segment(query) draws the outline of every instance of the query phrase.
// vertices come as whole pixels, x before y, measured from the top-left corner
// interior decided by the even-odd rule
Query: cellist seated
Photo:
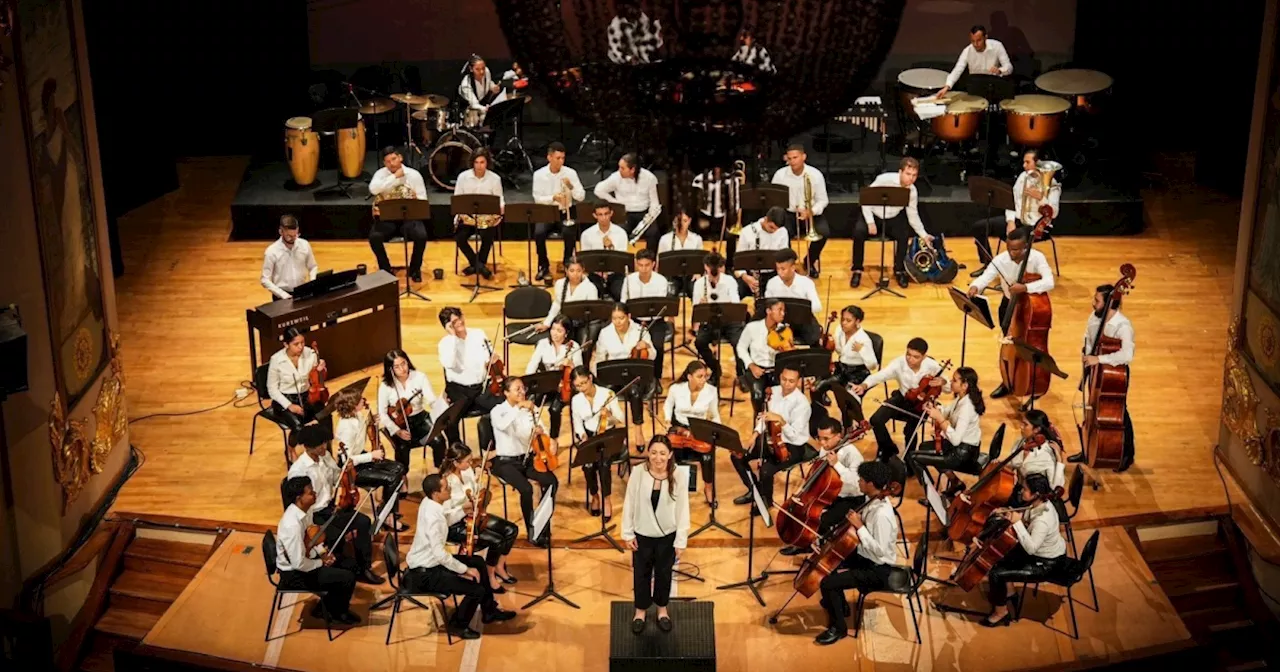
[[[1052,488],[1063,487],[1065,479],[1065,463],[1063,459],[1063,440],[1045,412],[1035,408],[1024,413],[1020,423],[1021,438],[1014,448],[1014,454],[1010,459],[1007,466],[1015,470],[1021,483],[1025,483],[1030,476],[1038,474],[1048,480]],[[1008,505],[1012,507],[1024,506],[1023,496],[1027,494],[1024,489],[1020,488],[1014,491]]]
[[[298,458],[289,469],[288,478],[305,477],[309,479],[315,494],[315,502],[311,510],[314,523],[326,527],[327,538],[336,540],[329,545],[335,555],[340,554],[350,545],[357,567],[355,571],[358,582],[377,585],[386,581],[371,571],[372,555],[371,521],[368,516],[357,511],[355,504],[350,508],[338,508],[333,496],[341,478],[341,469],[329,452],[329,444],[332,438],[330,426],[323,424],[305,425],[291,435],[289,442],[305,446],[305,453]]]
[[[828,628],[814,640],[818,645],[830,645],[847,636],[846,616],[849,608],[845,593],[848,588],[866,592],[886,589],[891,571],[897,559],[898,522],[892,506],[886,499],[892,479],[892,469],[886,462],[870,461],[858,465],[859,487],[870,502],[859,510],[850,512],[846,521],[855,529],[859,542],[856,550],[845,559],[837,570],[823,579],[820,584],[822,598],[821,603],[828,616]]]
[[[770,389],[763,415],[765,422],[781,423],[781,440],[788,453],[787,459],[779,460],[775,455],[775,449],[769,445],[769,433],[753,432],[748,443],[743,445],[749,450],[744,456],[732,455],[731,462],[748,491],[733,501],[738,505],[752,504],[749,478],[747,473],[749,462],[759,459],[758,485],[761,497],[766,506],[773,506],[774,475],[796,464],[814,459],[818,452],[810,445],[809,422],[811,411],[807,397],[800,388],[800,372],[792,368],[783,368],[779,376],[779,385]]]
[[[1031,583],[1041,581],[1061,570],[1069,560],[1066,556],[1066,544],[1059,531],[1059,517],[1053,502],[1048,499],[1051,488],[1047,479],[1042,474],[1032,474],[1024,481],[1022,487],[1028,491],[1025,497],[1034,503],[1022,513],[1022,519],[1013,524],[1019,543],[994,566],[988,575],[988,598],[994,609],[987,618],[981,621],[984,626],[993,627],[1009,624],[1014,618],[1008,608],[1008,584],[1012,582]]]
[[[460,510],[465,516],[472,513],[474,506],[473,498],[479,496],[487,484],[479,482],[474,464],[484,460],[474,458],[469,447],[459,442],[449,445],[441,471],[449,484],[450,498],[444,505],[447,517],[452,520]],[[485,517],[483,525],[476,530],[474,551],[488,549],[486,556],[487,573],[486,579],[495,593],[506,593],[503,584],[517,583],[507,568],[507,557],[512,549],[518,535],[518,526],[489,512]],[[447,539],[453,543],[462,544],[466,542],[469,532],[465,518],[450,525]]]

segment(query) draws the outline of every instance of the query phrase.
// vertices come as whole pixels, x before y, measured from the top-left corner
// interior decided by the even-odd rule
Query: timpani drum
[[[915,120],[919,119],[914,110],[912,103],[913,98],[932,95],[945,86],[948,73],[942,70],[931,68],[913,68],[902,71],[898,76],[898,85],[901,105],[905,115],[909,119]]]
[[[934,117],[931,121],[933,131],[938,138],[948,142],[958,143],[974,139],[978,131],[983,114],[987,110],[989,103],[986,98],[965,93],[952,91],[942,99],[946,101],[946,112],[940,116]]]
[[[358,178],[363,172],[364,162],[366,154],[366,143],[365,126],[363,120],[358,120],[355,127],[337,130],[336,146],[340,171],[343,176],[349,179]]]
[[[1007,131],[1010,138],[1013,142],[1024,147],[1040,147],[1055,140],[1059,134],[1064,116],[1070,106],[1067,101],[1056,96],[1028,94],[1001,101],[1000,106],[1006,115]]]
[[[1099,71],[1083,69],[1063,69],[1045,73],[1036,78],[1035,83],[1036,87],[1045,92],[1065,97],[1071,102],[1076,111],[1088,114],[1097,114],[1103,109],[1102,100],[1113,84],[1113,79],[1108,75]]]
[[[294,117],[286,120],[284,138],[286,159],[295,183],[300,186],[309,186],[315,182],[319,165],[320,148],[319,135],[312,128],[312,119],[308,117]]]

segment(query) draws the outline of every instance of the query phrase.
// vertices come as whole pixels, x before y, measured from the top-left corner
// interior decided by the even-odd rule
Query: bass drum
[[[446,190],[453,191],[456,185],[457,175],[471,167],[471,157],[482,145],[478,139],[468,133],[462,132],[450,132],[441,138],[442,142],[432,149],[428,162],[428,171],[433,182]]]

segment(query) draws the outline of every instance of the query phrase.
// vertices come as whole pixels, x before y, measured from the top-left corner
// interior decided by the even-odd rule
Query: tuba
[[[1039,218],[1038,213],[1042,205],[1048,203],[1048,195],[1053,183],[1053,179],[1056,172],[1062,169],[1062,164],[1055,161],[1039,161],[1036,165],[1036,169],[1027,173],[1026,182],[1031,183],[1033,179],[1039,184],[1042,195],[1040,199],[1032,198],[1024,186],[1023,194],[1019,212],[1019,220],[1024,225],[1033,225]]]

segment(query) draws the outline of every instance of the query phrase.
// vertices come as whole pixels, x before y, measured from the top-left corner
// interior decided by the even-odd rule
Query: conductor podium
[[[610,606],[610,672],[648,672],[661,669],[665,672],[711,672],[717,669],[714,626],[714,603],[709,601],[682,601],[673,599],[668,607],[671,618],[677,625],[671,633],[661,632],[656,625],[656,610],[651,609],[646,630],[638,635],[632,633],[630,627],[634,614],[634,603],[630,601],[613,601]]]

